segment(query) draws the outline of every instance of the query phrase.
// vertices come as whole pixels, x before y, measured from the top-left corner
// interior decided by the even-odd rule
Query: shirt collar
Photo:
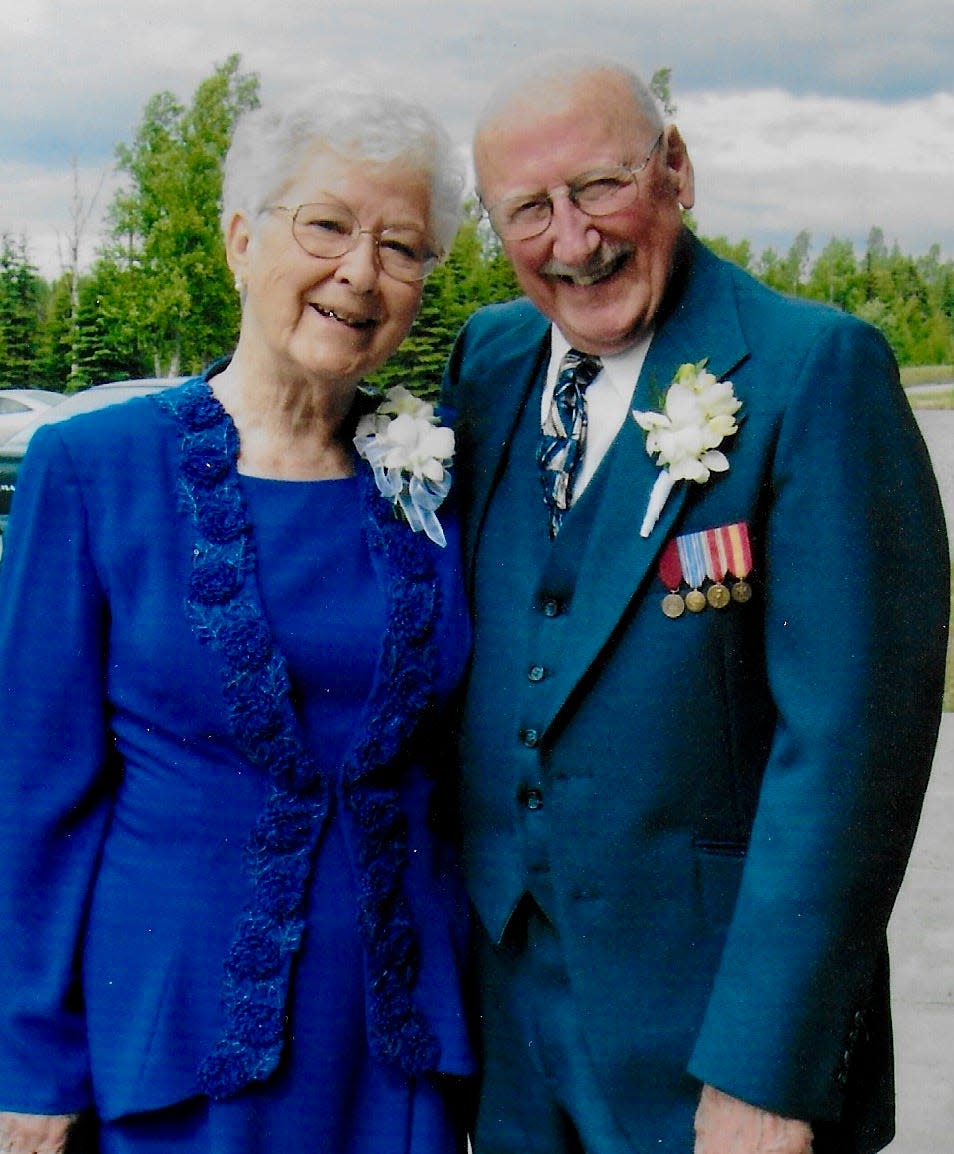
[[[603,369],[601,377],[618,394],[621,401],[628,404],[635,390],[635,386],[652,339],[652,331],[631,346],[620,353],[600,356]],[[556,325],[551,325],[550,377],[555,379],[556,373],[564,355],[572,346]]]

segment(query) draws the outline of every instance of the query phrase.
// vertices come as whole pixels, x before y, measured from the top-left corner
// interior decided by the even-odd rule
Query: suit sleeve
[[[761,550],[765,568],[765,651],[770,690],[778,717],[734,914],[690,1067],[693,1075],[753,1104],[796,1118],[838,1118],[841,1099],[839,1074],[851,1025],[865,1005],[884,955],[886,927],[913,841],[936,739],[944,672],[949,590],[947,542],[937,488],[922,439],[899,384],[890,351],[874,330],[842,318],[814,343],[781,423],[772,469]]]
[[[109,811],[105,706],[105,599],[90,554],[89,528],[80,484],[58,429],[38,432],[21,468],[0,580],[0,659],[4,673],[0,702],[2,757],[0,785],[0,990],[0,1108],[29,1113],[68,1113],[89,1105],[90,1091],[79,970],[83,924],[95,865]]]

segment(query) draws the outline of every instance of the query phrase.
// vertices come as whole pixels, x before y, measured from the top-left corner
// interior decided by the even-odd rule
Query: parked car
[[[0,443],[23,427],[30,424],[41,414],[52,406],[60,403],[65,399],[64,394],[40,388],[0,388]]]
[[[0,560],[3,554],[4,536],[20,464],[32,437],[37,429],[47,424],[58,422],[78,414],[95,410],[139,396],[148,395],[182,382],[186,377],[172,378],[147,378],[107,383],[91,387],[61,399],[61,403],[49,406],[35,417],[33,421],[0,443]]]

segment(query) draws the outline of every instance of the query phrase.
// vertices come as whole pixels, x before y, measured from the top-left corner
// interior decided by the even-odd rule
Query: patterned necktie
[[[584,392],[602,368],[599,358],[570,349],[563,358],[537,452],[537,462],[540,468],[545,500],[550,516],[550,537],[554,538],[572,501],[574,480],[582,460],[586,437],[587,421]]]

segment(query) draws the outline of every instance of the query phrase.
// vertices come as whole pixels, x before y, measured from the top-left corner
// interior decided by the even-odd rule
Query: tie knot
[[[558,379],[558,388],[573,384],[582,391],[586,389],[599,373],[602,367],[601,358],[570,348],[562,359]]]

